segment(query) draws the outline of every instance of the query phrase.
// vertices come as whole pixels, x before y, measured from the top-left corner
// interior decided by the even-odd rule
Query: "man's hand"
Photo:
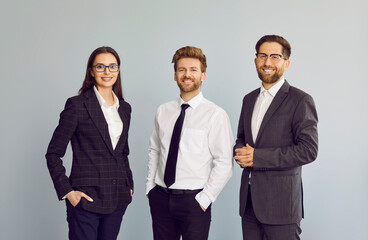
[[[66,197],[72,205],[74,207],[79,203],[82,197],[83,197],[88,200],[88,201],[93,202],[93,199],[84,193],[79,191],[73,191],[68,194],[67,195]]]
[[[133,189],[130,189],[130,193],[132,197],[133,194]]]
[[[200,204],[199,204],[201,208],[203,211],[204,212],[206,212],[206,208],[205,208]]]
[[[253,148],[247,144],[244,147],[235,149],[235,153],[236,153],[235,157],[234,157],[236,161],[240,166],[245,167],[253,167],[253,158],[254,148]]]

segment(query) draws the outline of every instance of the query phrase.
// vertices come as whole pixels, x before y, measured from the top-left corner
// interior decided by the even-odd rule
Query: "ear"
[[[93,78],[94,76],[95,78],[93,70],[90,68],[89,71]]]
[[[286,61],[285,59],[284,68],[285,72],[289,67],[290,65],[290,61],[288,58]]]
[[[174,72],[174,81],[176,81],[177,83],[178,79],[176,72]]]
[[[201,82],[205,81],[206,77],[206,73],[204,71],[201,75]]]

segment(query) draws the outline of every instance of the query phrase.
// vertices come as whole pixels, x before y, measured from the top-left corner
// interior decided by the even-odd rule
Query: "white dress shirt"
[[[284,83],[285,81],[283,76],[282,79],[268,90],[266,90],[261,84],[260,92],[255,103],[255,105],[253,111],[251,123],[251,127],[253,140],[254,144],[256,141],[259,129],[265,115],[275,96],[281,87]]]
[[[123,129],[123,125],[122,121],[118,112],[119,105],[119,101],[117,97],[113,91],[113,95],[114,99],[114,103],[112,106],[108,106],[106,102],[100,94],[95,86],[93,86],[97,98],[100,105],[106,121],[108,125],[108,129],[113,149],[115,149]]]
[[[188,102],[189,106],[186,112],[179,145],[175,183],[169,187],[175,189],[184,189],[191,190],[204,188],[201,192],[196,195],[196,199],[200,205],[206,208],[215,200],[225,185],[232,175],[233,169],[233,146],[234,140],[230,122],[228,116],[224,110],[203,97],[202,93],[200,93]],[[176,121],[181,111],[181,104],[185,102],[181,98],[159,106],[154,122],[153,132],[150,139],[149,148],[148,173],[146,184],[146,194],[157,185],[165,187],[164,179],[164,175],[173,129]]]

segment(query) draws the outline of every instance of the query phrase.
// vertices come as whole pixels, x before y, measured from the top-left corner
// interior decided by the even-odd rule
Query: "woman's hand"
[[[68,194],[67,195],[66,197],[72,205],[74,207],[79,203],[82,197],[83,197],[88,200],[88,201],[93,202],[93,199],[86,194],[82,192],[78,191],[73,191]]]

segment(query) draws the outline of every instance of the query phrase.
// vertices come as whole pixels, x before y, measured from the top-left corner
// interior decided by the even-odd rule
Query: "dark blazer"
[[[59,124],[55,130],[46,153],[47,165],[57,193],[57,195],[60,200],[68,193],[73,190],[78,190],[83,192],[90,196],[94,201],[90,202],[82,198],[80,204],[86,210],[98,213],[109,213],[121,209],[131,201],[130,189],[133,189],[133,179],[128,160],[129,149],[128,142],[128,133],[130,122],[131,106],[122,99],[119,103],[119,107],[118,111],[123,124],[123,130],[115,150],[113,149],[108,130],[108,126],[93,88],[82,94],[68,99],[66,103],[65,108],[60,115]],[[61,159],[64,155],[69,141],[71,141],[73,156],[71,172],[69,177],[66,176],[65,170]]]
[[[240,148],[248,144],[255,148],[253,167],[247,167],[243,169],[241,181],[240,198],[240,215],[243,216],[245,210],[247,198],[249,182],[251,187],[251,194],[254,211],[258,220],[265,224],[289,224],[299,222],[304,216],[303,206],[302,171],[302,165],[310,163],[316,159],[318,150],[318,142],[317,125],[318,119],[314,102],[311,96],[304,92],[296,88],[291,86],[285,81],[273,100],[265,115],[260,127],[256,141],[254,144],[251,129],[251,120],[255,102],[261,89],[255,90],[244,97],[239,123],[236,144],[233,149]],[[251,179],[248,178],[251,172]]]

